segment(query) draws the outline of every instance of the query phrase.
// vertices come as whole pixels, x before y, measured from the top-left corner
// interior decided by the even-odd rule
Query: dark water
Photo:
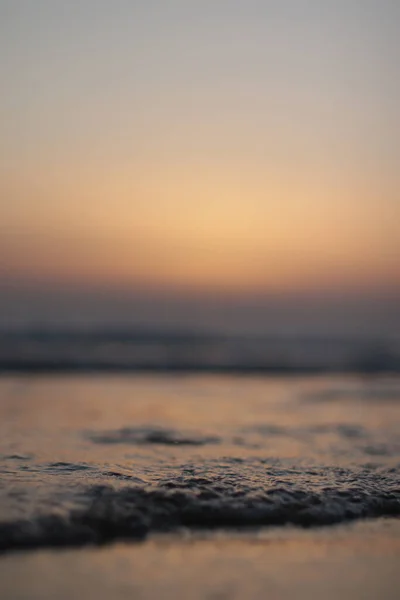
[[[213,375],[74,375],[4,375],[0,380],[0,549],[3,553],[11,550],[96,545],[119,540],[144,541],[161,532],[181,536],[188,531],[220,532],[263,531],[273,527],[294,526],[316,528],[361,520],[400,517],[400,377],[396,375],[340,375],[272,377]]]
[[[130,371],[209,372],[213,371],[235,373],[309,373],[324,372],[359,373],[400,372],[400,339],[394,335],[390,338],[298,336],[274,337],[241,337],[181,332],[167,332],[118,329],[103,331],[99,330],[77,331],[41,331],[0,332],[0,372],[117,372]]]

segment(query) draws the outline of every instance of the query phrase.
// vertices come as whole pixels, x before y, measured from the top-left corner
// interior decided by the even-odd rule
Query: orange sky
[[[156,0],[139,7],[118,0],[112,10],[109,2],[84,2],[80,8],[40,0],[32,5],[7,2],[0,7],[0,66],[4,92],[1,105],[0,174],[1,229],[0,244],[0,280],[41,281],[47,286],[100,287],[117,290],[160,289],[201,293],[309,293],[340,288],[354,292],[400,289],[400,192],[396,145],[400,131],[397,106],[400,102],[397,67],[399,9],[391,2],[334,2],[321,6],[316,2],[265,3],[221,2],[217,6],[207,0],[201,10],[176,0],[168,5]]]
[[[292,170],[292,177],[287,179],[280,172],[229,171],[217,166],[181,169],[174,164],[168,169],[164,164],[156,170],[153,164],[146,174],[144,167],[138,175],[127,168],[94,171],[63,167],[59,173],[52,172],[47,176],[37,168],[32,174],[25,172],[24,182],[12,182],[10,195],[20,196],[21,200],[10,205],[7,210],[8,227],[4,231],[0,242],[4,268],[13,275],[77,282],[90,282],[115,286],[163,284],[167,287],[269,291],[316,289],[320,286],[394,285],[399,283],[398,207],[379,196],[380,188],[368,188],[360,182],[348,186]]]

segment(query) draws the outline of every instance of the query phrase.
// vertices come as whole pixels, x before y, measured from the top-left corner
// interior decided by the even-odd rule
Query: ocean
[[[271,598],[397,598],[400,585],[400,372],[397,340],[230,338],[181,334],[66,332],[13,332],[0,335],[0,597],[5,598]]]

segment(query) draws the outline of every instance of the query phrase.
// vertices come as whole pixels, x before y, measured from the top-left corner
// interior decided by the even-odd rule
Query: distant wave
[[[244,337],[204,335],[189,333],[130,331],[98,331],[89,332],[59,331],[46,332],[32,331],[0,333],[0,372],[25,372],[29,373],[50,372],[70,373],[85,372],[218,372],[250,374],[277,373],[285,374],[296,373],[350,372],[371,373],[400,372],[400,341],[396,339],[387,340],[323,337]]]
[[[215,436],[205,436],[197,434],[180,432],[175,430],[151,426],[145,427],[125,427],[121,429],[99,432],[88,432],[87,437],[92,441],[99,444],[127,444],[140,445],[151,444],[181,446],[202,446],[202,445],[219,443],[220,439]]]
[[[172,532],[182,528],[199,529],[232,528],[256,528],[289,524],[305,527],[331,525],[351,520],[378,517],[400,516],[399,469],[376,469],[369,467],[355,469],[331,468],[294,469],[266,466],[264,483],[253,483],[228,471],[225,476],[192,468],[178,477],[162,480],[156,485],[135,485],[118,489],[105,485],[98,485],[87,488],[85,492],[85,506],[61,513],[39,515],[35,517],[0,523],[0,551],[45,547],[95,545],[120,540],[143,540],[152,532]],[[64,464],[56,468],[65,468]]]

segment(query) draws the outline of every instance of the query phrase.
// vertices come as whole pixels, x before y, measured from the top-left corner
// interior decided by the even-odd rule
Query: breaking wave
[[[257,528],[290,524],[305,527],[326,526],[357,519],[400,516],[399,467],[385,469],[368,466],[352,469],[330,467],[301,469],[266,465],[261,462],[254,471],[251,464],[237,459],[237,468],[227,468],[225,474],[218,470],[187,467],[178,475],[167,477],[153,484],[115,488],[110,485],[94,485],[85,489],[81,494],[76,508],[0,523],[0,551],[46,547],[61,547],[103,544],[118,540],[143,540],[153,532],[173,532],[182,529]]]

